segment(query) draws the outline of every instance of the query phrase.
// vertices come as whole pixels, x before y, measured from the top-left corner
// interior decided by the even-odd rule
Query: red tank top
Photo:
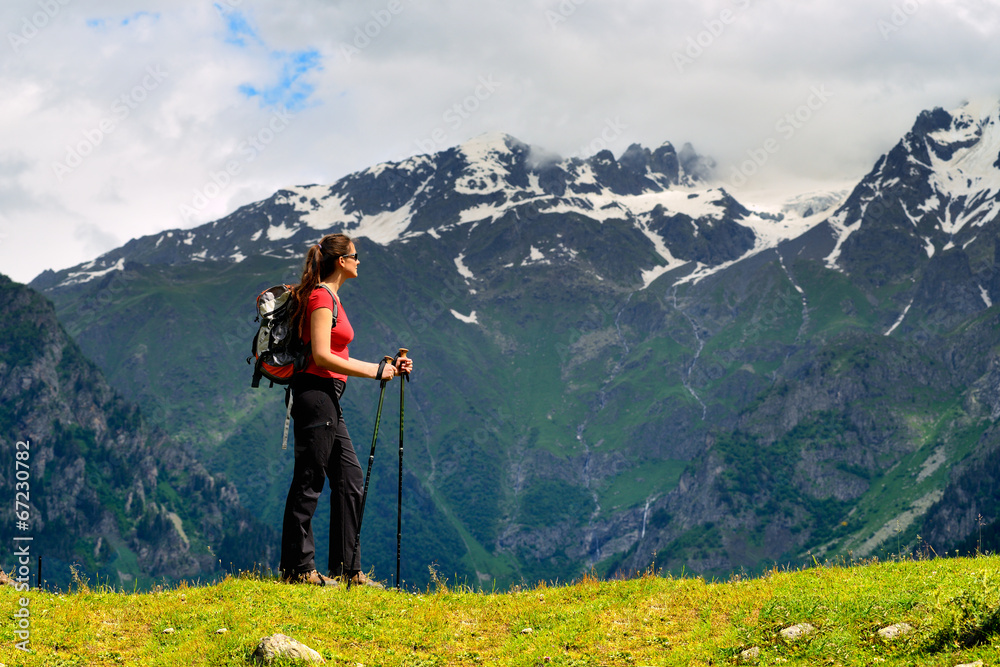
[[[331,329],[330,346],[331,353],[345,360],[349,359],[348,346],[353,340],[354,332],[346,313],[337,298],[337,324]],[[321,286],[317,286],[310,295],[307,307],[307,313],[304,324],[303,341],[307,346],[311,344],[311,319],[314,311],[323,308],[333,311],[333,297],[329,291]],[[304,371],[322,377],[339,379],[346,382],[346,375],[318,367],[310,354],[309,363]]]

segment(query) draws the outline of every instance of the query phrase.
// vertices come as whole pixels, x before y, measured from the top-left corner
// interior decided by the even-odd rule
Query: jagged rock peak
[[[630,144],[616,160],[613,152],[607,149],[600,150],[592,155],[564,158],[555,153],[528,144],[509,134],[501,132],[489,132],[477,136],[457,146],[457,150],[470,162],[486,160],[499,160],[507,164],[511,159],[523,158],[527,160],[529,170],[556,165],[569,170],[574,162],[593,163],[614,163],[634,174],[652,173],[667,176],[670,183],[675,184],[709,181],[717,165],[712,158],[699,155],[690,143],[685,143],[679,153],[668,140],[653,151],[637,143]]]
[[[459,145],[459,150],[470,159],[480,159],[487,156],[501,154],[510,154],[527,150],[528,145],[509,134],[501,132],[488,132],[476,136]]]
[[[980,175],[993,172],[1000,167],[1000,160],[997,156],[1000,151],[1000,100],[969,100],[950,112],[939,107],[920,113],[911,130],[901,143],[910,152],[917,158],[926,157],[931,168],[950,162],[967,174]],[[925,154],[924,145],[929,153]]]

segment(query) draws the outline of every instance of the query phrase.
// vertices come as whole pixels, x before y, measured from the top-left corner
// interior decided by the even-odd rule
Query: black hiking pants
[[[328,568],[332,576],[360,571],[360,552],[353,563],[348,563],[354,554],[358,531],[358,515],[363,489],[363,474],[344,421],[339,400],[346,386],[343,381],[301,373],[292,382],[293,405],[292,410],[295,458],[292,482],[287,497],[283,521],[280,566],[283,577],[315,570],[315,545],[311,522],[327,478],[331,488],[331,518]]]

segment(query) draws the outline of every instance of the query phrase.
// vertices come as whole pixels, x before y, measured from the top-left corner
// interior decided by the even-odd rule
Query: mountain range
[[[292,455],[280,451],[281,391],[249,388],[248,356],[255,294],[274,283],[296,283],[304,250],[327,232],[353,235],[361,256],[360,275],[341,295],[358,333],[351,355],[374,360],[405,345],[420,365],[407,391],[403,579],[418,586],[439,573],[473,583],[568,579],[591,569],[605,576],[656,567],[714,574],[812,558],[863,557],[922,547],[941,552],[982,547],[997,535],[997,418],[1000,414],[997,318],[1000,190],[1000,106],[968,103],[958,109],[923,111],[907,134],[850,191],[808,193],[772,205],[755,202],[714,182],[712,160],[669,144],[564,160],[502,134],[486,135],[441,152],[380,164],[327,185],[293,186],[203,226],[142,237],[83,265],[38,276],[30,286],[52,300],[61,323],[116,390],[213,474],[224,475],[261,525],[278,530]],[[394,446],[382,442],[365,524],[364,557],[380,574],[392,571],[396,464]],[[376,384],[352,378],[344,402],[359,451],[373,424]],[[383,414],[383,435],[394,428]]]

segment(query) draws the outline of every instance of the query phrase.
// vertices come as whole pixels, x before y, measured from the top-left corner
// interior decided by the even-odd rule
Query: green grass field
[[[922,665],[999,664],[1000,651],[1000,556],[968,558],[871,562],[849,566],[827,564],[797,571],[774,570],[758,578],[736,578],[723,582],[646,575],[624,581],[600,581],[589,577],[569,585],[539,585],[501,594],[440,581],[421,592],[328,589],[286,585],[258,576],[231,577],[215,585],[132,594],[84,586],[70,594],[20,593],[5,585],[0,592],[0,602],[6,621],[0,631],[0,661],[9,666],[130,665],[246,665],[259,639],[278,632],[306,643],[335,665],[721,665],[729,664],[794,665]],[[27,599],[31,654],[16,649],[21,597]],[[809,623],[815,630],[798,640],[782,639],[781,630],[799,623]],[[878,630],[903,622],[913,629],[897,639],[883,639]],[[754,648],[757,657],[742,657]]]

